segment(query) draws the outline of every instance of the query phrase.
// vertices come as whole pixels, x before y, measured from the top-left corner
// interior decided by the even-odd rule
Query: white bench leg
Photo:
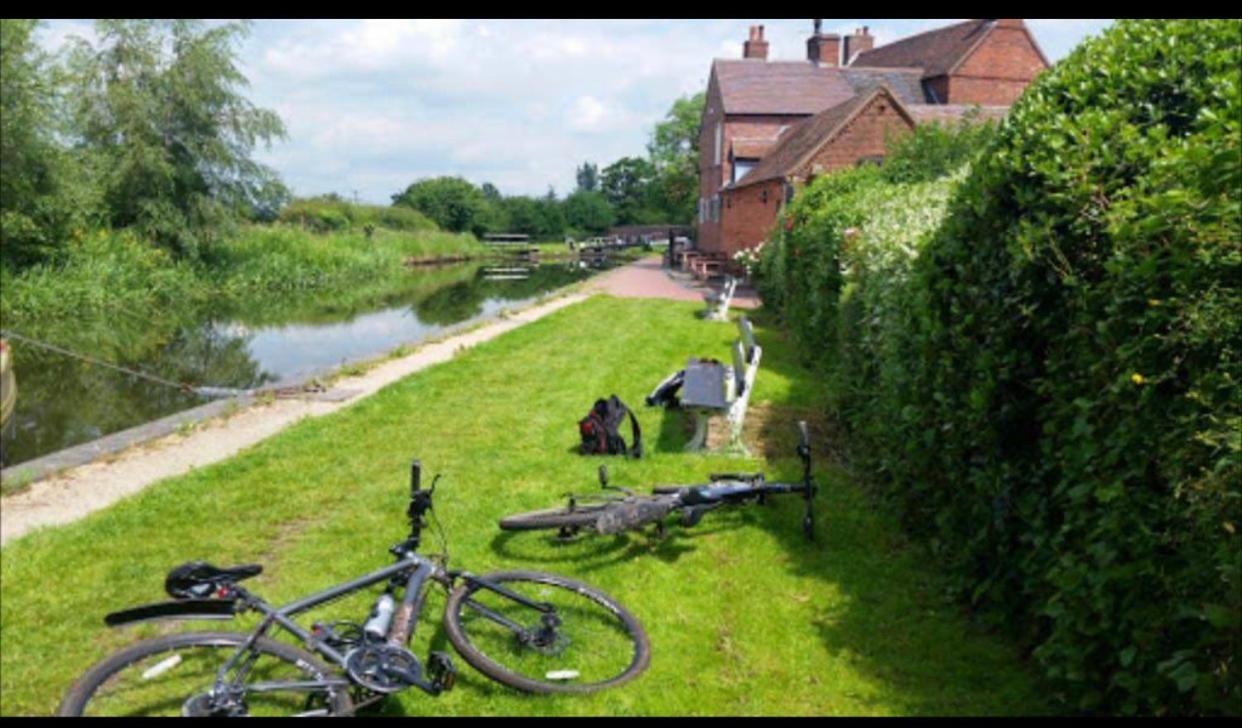
[[[708,421],[710,417],[710,413],[697,409],[692,411],[695,419],[695,432],[692,438],[685,446],[685,450],[690,451],[697,451],[705,448],[708,431]]]
[[[744,395],[741,399],[735,402],[730,408],[727,414],[730,430],[730,440],[728,448],[730,452],[736,452],[749,457],[749,452],[742,438],[744,422],[749,397]]]

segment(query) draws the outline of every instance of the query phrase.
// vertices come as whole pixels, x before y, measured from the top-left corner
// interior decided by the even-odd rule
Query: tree
[[[650,222],[659,222],[660,212],[652,209],[651,199],[651,188],[655,175],[655,169],[651,163],[645,159],[637,157],[624,157],[603,170],[601,176],[601,190],[616,212],[619,224],[638,224]]]
[[[525,196],[510,196],[503,198],[501,205],[508,232],[535,236],[539,234],[541,212],[538,204],[535,199]]]
[[[483,198],[491,202],[499,202],[502,196],[498,188],[490,182],[485,182],[481,185],[480,190]]]
[[[599,184],[599,171],[597,165],[589,162],[584,162],[576,171],[577,191],[582,192],[594,192],[598,190]]]
[[[579,190],[567,197],[563,204],[564,214],[568,225],[576,231],[591,235],[599,235],[616,222],[616,213],[606,197],[600,192]]]
[[[705,93],[700,93],[676,100],[663,120],[653,130],[648,146],[648,151],[654,168],[658,190],[657,198],[660,208],[665,212],[667,222],[688,224],[694,218],[698,191],[698,153],[699,127],[705,103]]]
[[[393,196],[393,205],[410,207],[423,213],[437,223],[442,229],[454,232],[472,232],[478,236],[487,231],[488,213],[487,201],[480,190],[467,180],[457,177],[442,176],[418,181],[408,186],[405,191]]]
[[[538,217],[537,236],[544,239],[558,238],[564,234],[566,224],[562,204],[556,197],[554,189],[550,187],[548,193],[541,199],[537,201]]]
[[[0,19],[0,187],[0,258],[6,265],[22,266],[48,257],[69,234],[74,225],[85,223],[96,206],[82,170],[75,169],[74,159],[54,141],[58,120],[55,105],[58,96],[57,79],[32,37],[38,24],[35,20]]]
[[[235,22],[208,27],[199,21],[102,20],[95,23],[99,45],[74,37],[70,60],[75,137],[103,171],[98,181],[110,224],[119,227],[133,226],[181,254],[193,254],[247,210],[268,210],[288,197],[275,172],[250,157],[256,145],[285,137],[284,126],[276,112],[256,107],[238,91],[249,83],[237,66],[236,46],[249,30],[249,23]]]

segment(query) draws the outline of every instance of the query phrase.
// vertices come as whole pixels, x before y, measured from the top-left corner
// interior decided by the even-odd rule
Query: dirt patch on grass
[[[813,456],[816,460],[836,462],[838,453],[836,431],[824,413],[820,408],[779,405],[765,403],[750,405],[743,425],[742,440],[752,455],[770,460],[795,457],[798,440],[797,422],[806,420],[811,440]],[[723,448],[729,445],[730,430],[727,418],[714,416],[709,425],[707,444],[709,448]],[[693,418],[686,417],[688,431],[693,431]]]

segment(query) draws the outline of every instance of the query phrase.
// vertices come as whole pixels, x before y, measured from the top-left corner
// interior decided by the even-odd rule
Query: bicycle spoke
[[[529,582],[505,582],[504,586],[533,601],[551,604],[555,611],[549,615],[485,589],[475,591],[461,613],[461,628],[472,645],[485,656],[506,669],[533,680],[585,684],[607,681],[625,671],[636,657],[633,638],[622,621],[606,607],[571,589]]]

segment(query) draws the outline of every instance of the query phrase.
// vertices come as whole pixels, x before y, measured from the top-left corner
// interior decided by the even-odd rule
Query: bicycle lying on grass
[[[811,464],[809,438],[805,422],[798,422],[800,441],[796,452],[803,462],[802,483],[767,482],[763,473],[739,474],[711,474],[707,484],[654,487],[652,495],[636,495],[628,489],[608,485],[606,466],[599,466],[600,488],[622,492],[623,496],[568,494],[568,504],[564,507],[534,511],[502,518],[499,523],[501,529],[510,531],[557,530],[559,538],[570,538],[585,530],[605,535],[638,529],[648,524],[656,524],[657,534],[663,535],[663,519],[675,511],[680,511],[680,524],[688,527],[697,524],[707,512],[723,506],[755,501],[762,503],[771,495],[798,493],[803,495],[806,509],[802,524],[805,536],[812,540],[814,528],[813,503],[816,487],[811,479]]]
[[[148,639],[129,646],[91,667],[65,694],[58,715],[177,713],[187,716],[240,716],[256,714],[345,715],[412,685],[433,696],[452,688],[456,673],[451,658],[443,652],[430,652],[425,668],[408,648],[430,582],[438,583],[448,591],[443,621],[450,643],[469,664],[498,682],[532,693],[585,693],[626,683],[648,667],[650,641],[636,619],[611,597],[585,584],[561,576],[527,571],[507,571],[478,576],[447,568],[447,554],[436,560],[417,553],[435,489],[420,489],[420,462],[412,463],[408,539],[390,548],[395,564],[276,608],[238,584],[262,571],[258,564],[223,569],[199,562],[186,563],[169,572],[164,588],[175,599],[108,614],[104,623],[117,626],[152,620],[227,619],[251,609],[264,615],[253,632],[189,632]],[[363,625],[345,622],[316,623],[307,631],[292,620],[294,615],[384,581],[388,584]],[[265,635],[274,625],[286,631],[311,651],[274,640]]]

